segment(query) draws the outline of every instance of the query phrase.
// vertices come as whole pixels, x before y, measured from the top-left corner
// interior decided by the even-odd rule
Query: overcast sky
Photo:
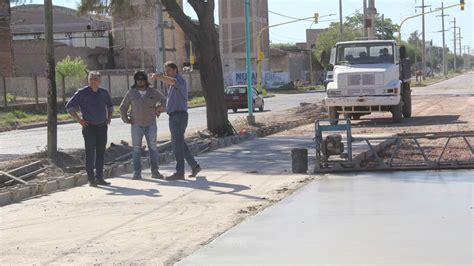
[[[321,23],[316,24],[309,22],[299,22],[276,27],[270,29],[270,38],[273,43],[286,43],[305,42],[305,29],[310,28],[325,28],[333,21],[338,21],[339,11],[338,0],[268,0],[270,11],[292,17],[298,18],[311,17],[316,11],[322,16],[332,14],[336,15],[320,18]],[[453,34],[451,21],[456,17],[456,26],[461,26],[462,45],[470,45],[472,50],[474,50],[473,30],[474,20],[474,16],[473,1],[466,1],[467,3],[464,11],[460,11],[460,7],[455,7],[445,11],[450,16],[445,18],[445,29],[450,29],[446,34],[446,44],[452,51],[453,43]],[[421,0],[374,0],[378,13],[383,14],[394,22],[399,24],[404,18],[420,13],[421,9],[415,9],[415,6],[421,6]],[[425,19],[426,28],[425,33],[426,42],[432,40],[435,45],[442,46],[442,41],[441,26],[441,18],[435,16],[441,13],[426,14]],[[416,30],[422,31],[422,21],[421,16],[404,23],[402,30],[402,39],[407,39],[410,33]],[[343,0],[343,16],[348,16],[352,14],[357,10],[362,11],[363,0]],[[76,8],[79,1],[73,0],[53,0],[53,4],[72,8]],[[291,19],[271,13],[269,15],[269,24],[271,25],[291,20]],[[425,5],[430,5],[433,10],[441,6],[441,1],[425,0]],[[185,12],[190,16],[195,17],[194,12],[186,0],[184,0],[185,6]],[[446,0],[444,3],[445,7],[459,2],[459,0]],[[42,4],[43,0],[32,0],[31,3]],[[231,0],[234,1],[240,1],[244,4],[244,0]],[[218,22],[217,13],[216,11],[216,22]],[[426,10],[430,10],[429,6]]]

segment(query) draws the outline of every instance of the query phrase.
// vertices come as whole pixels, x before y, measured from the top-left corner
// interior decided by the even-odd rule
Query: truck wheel
[[[397,105],[391,107],[392,119],[393,123],[400,123],[402,119],[402,112],[403,100],[400,100],[400,103]]]
[[[337,108],[334,106],[330,106],[328,112],[328,117],[331,119],[338,119],[339,118],[339,114],[337,112]],[[338,121],[337,120],[335,121],[330,121],[330,124],[333,125],[337,125],[338,123]]]
[[[350,118],[349,119],[351,118],[351,114],[345,113],[343,115],[344,119]]]
[[[407,118],[411,117],[412,111],[411,92],[410,88],[410,84],[406,84],[404,87],[404,90],[402,95],[403,103],[403,115],[406,119]]]
[[[352,117],[353,120],[359,120],[361,116],[360,114],[353,114]]]

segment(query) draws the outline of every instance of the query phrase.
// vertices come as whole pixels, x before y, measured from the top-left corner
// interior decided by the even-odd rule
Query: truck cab
[[[328,115],[334,125],[341,114],[346,118],[358,119],[362,116],[375,112],[384,112],[388,111],[392,113],[392,120],[396,123],[401,122],[402,117],[411,117],[410,64],[405,55],[404,47],[399,47],[394,40],[364,40],[359,41],[338,42],[333,48],[331,54],[331,63],[333,67],[333,80],[327,84],[327,96],[323,101],[328,109]]]

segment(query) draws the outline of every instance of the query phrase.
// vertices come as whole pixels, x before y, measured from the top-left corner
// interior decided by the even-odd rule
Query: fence
[[[48,82],[46,77],[33,76],[31,77],[0,77],[0,108],[3,110],[20,109],[25,111],[34,110],[38,111],[42,110],[46,110],[48,91]],[[120,101],[133,83],[133,74],[128,74],[116,71],[101,71],[101,86],[109,91],[110,95],[114,99],[116,103]],[[88,83],[86,78],[63,77],[59,76],[56,83],[57,91],[57,101],[59,106],[64,106],[65,102],[71,97],[78,88],[85,86]],[[188,83],[190,96],[201,96],[202,94],[199,73],[197,70],[190,73],[184,73],[183,77]]]

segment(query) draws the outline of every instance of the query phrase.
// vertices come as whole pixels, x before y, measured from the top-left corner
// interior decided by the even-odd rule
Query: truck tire
[[[403,104],[403,117],[407,118],[411,117],[412,111],[411,93],[410,84],[408,83],[404,85],[404,88],[402,96]]]
[[[391,107],[392,118],[392,122],[395,123],[400,123],[402,119],[402,114],[403,100],[401,99],[399,104]]]
[[[337,119],[339,118],[339,114],[337,112],[337,107],[333,106],[330,106],[328,109],[328,118],[333,119]],[[338,121],[330,121],[330,124],[333,125],[337,125],[338,123]]]
[[[361,116],[360,114],[353,114],[352,117],[353,120],[359,120]]]

